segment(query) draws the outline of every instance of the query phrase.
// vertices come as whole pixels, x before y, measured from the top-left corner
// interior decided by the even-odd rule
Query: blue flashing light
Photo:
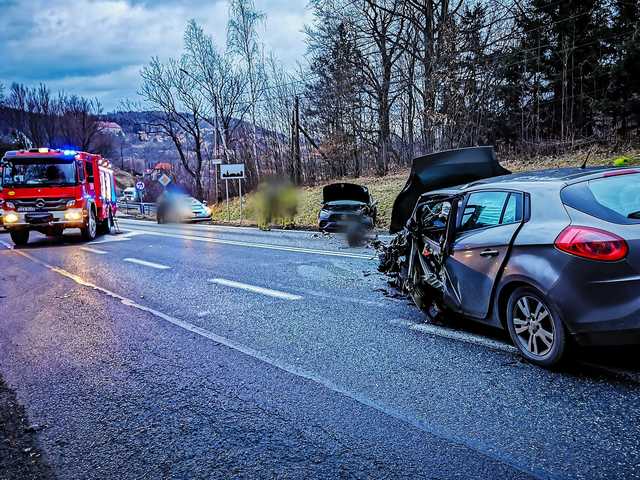
[[[77,151],[73,150],[64,149],[63,154],[65,156],[73,156],[77,155]]]

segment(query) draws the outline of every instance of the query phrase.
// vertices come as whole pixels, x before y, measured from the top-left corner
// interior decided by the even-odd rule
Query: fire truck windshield
[[[5,163],[2,178],[2,185],[5,187],[31,187],[73,185],[77,184],[77,178],[75,162],[62,159],[48,158],[20,158],[18,159],[13,159]]]

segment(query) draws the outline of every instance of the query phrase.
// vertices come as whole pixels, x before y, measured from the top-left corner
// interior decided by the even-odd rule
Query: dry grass
[[[407,170],[380,177],[345,178],[341,180],[364,185],[368,187],[373,198],[378,201],[378,227],[382,229],[388,229],[394,200],[406,183],[409,171]],[[329,183],[335,183],[340,179],[318,185],[299,188],[299,204],[298,213],[295,218],[296,228],[317,228],[317,217],[321,202],[322,194],[322,188]],[[588,152],[579,152],[571,155],[560,157],[543,157],[525,161],[513,159],[506,159],[501,162],[504,167],[514,171],[520,171],[577,166],[581,166]],[[625,159],[625,165],[640,165],[640,150],[632,150],[623,152],[601,152],[590,155],[588,163],[590,166],[603,165],[613,165],[616,160]],[[221,223],[240,224],[240,206],[239,199],[230,200],[229,211],[231,220],[227,223],[227,215],[225,203],[213,207],[213,219]],[[255,198],[253,194],[245,195],[242,225],[256,225],[256,217]]]

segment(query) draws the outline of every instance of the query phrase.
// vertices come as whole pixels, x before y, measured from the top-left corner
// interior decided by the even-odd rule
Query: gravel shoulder
[[[0,480],[18,479],[27,480],[43,480],[55,478],[50,468],[44,459],[38,444],[37,433],[43,426],[29,424],[24,407],[19,403],[14,393],[0,376]]]

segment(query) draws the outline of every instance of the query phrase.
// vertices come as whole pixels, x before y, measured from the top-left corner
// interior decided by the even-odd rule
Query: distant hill
[[[114,163],[122,168],[133,169],[140,172],[162,162],[176,165],[179,161],[172,139],[160,129],[152,127],[153,119],[160,113],[151,111],[145,111],[139,112],[133,111],[104,114],[101,119],[107,122],[114,122],[121,127],[123,133],[114,135],[114,146],[111,159]],[[214,131],[210,124],[203,122],[201,126],[206,143],[213,143]],[[246,132],[250,131],[250,124],[240,120],[234,120],[233,127],[236,133]],[[271,131],[258,128],[258,138],[274,134]]]
[[[131,170],[140,174],[159,163],[168,163],[177,167],[180,162],[173,142],[170,137],[161,130],[152,126],[154,119],[160,113],[151,111],[132,111],[130,112],[115,112],[102,115],[99,120],[103,123],[102,135],[111,137],[111,148],[103,154],[112,161],[114,165],[122,169]],[[0,109],[0,142],[10,140],[10,134],[15,128],[11,120],[16,117],[14,110],[5,107]],[[236,135],[240,135],[251,130],[250,124],[240,120],[235,120],[233,124]],[[213,128],[207,123],[203,122],[202,127],[205,142],[212,144],[214,136]],[[274,135],[271,131],[259,128],[257,133],[260,140],[268,135]],[[209,151],[213,150],[210,144]],[[282,141],[286,141],[283,135]]]

